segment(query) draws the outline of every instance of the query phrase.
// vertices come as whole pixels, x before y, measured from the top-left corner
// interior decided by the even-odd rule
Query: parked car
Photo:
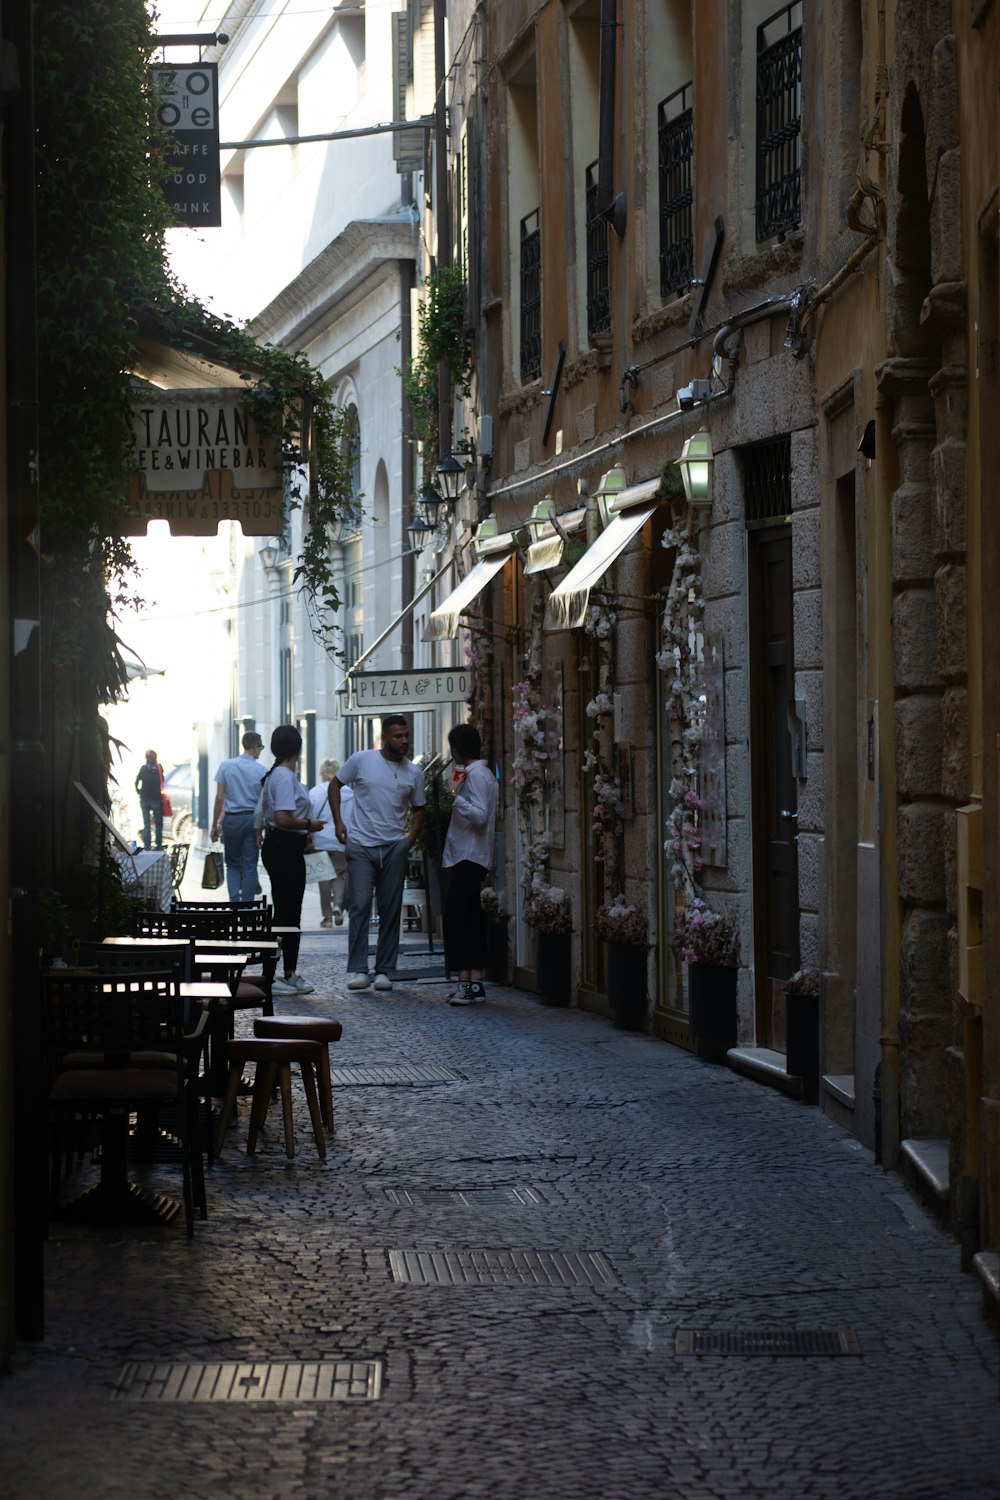
[[[172,818],[165,821],[165,828],[176,842],[190,842],[192,833],[195,808],[195,798],[193,780],[193,770],[191,762],[175,764],[164,776],[164,789],[172,806]]]

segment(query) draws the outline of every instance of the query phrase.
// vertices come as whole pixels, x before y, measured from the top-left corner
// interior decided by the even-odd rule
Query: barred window
[[[782,522],[791,511],[791,458],[790,435],[785,435],[748,446],[742,450],[744,474],[745,520],[748,528]]]
[[[693,194],[693,110],[690,98],[693,84],[689,81],[658,104],[658,147],[660,238],[660,296],[687,293],[693,278],[693,227],[692,216]]]
[[[541,369],[541,254],[539,209],[534,210],[520,221],[520,307],[521,313],[520,360],[521,378],[526,381],[539,377]]]
[[[587,298],[587,318],[588,338],[593,339],[595,335],[610,331],[611,322],[610,313],[608,222],[598,211],[598,163],[594,162],[586,170],[585,200],[586,206]]]
[[[802,70],[802,2],[798,0],[773,14],[757,31],[756,105],[757,117],[756,144],[756,239],[760,241],[782,234],[801,223],[801,92]]]

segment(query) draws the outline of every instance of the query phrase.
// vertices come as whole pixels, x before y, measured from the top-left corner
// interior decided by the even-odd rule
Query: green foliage
[[[425,789],[426,800],[425,819],[414,843],[415,852],[427,855],[432,863],[439,864],[442,857],[451,819],[454,800],[444,787],[441,777],[435,774],[428,783]]]
[[[445,364],[453,384],[462,395],[468,395],[471,369],[470,346],[465,330],[465,287],[460,267],[450,266],[433,271],[425,282],[423,299],[418,310],[418,350],[406,372],[405,389],[412,416],[415,435],[423,445],[425,477],[440,461],[438,423],[438,365]]]
[[[40,409],[39,418],[43,681],[60,731],[72,734],[94,721],[97,704],[115,700],[127,681],[112,620],[126,606],[136,607],[133,549],[119,535],[133,460],[130,417],[140,326],[151,325],[246,375],[250,408],[262,435],[278,439],[288,471],[290,504],[306,511],[305,541],[295,577],[306,594],[317,634],[328,645],[337,598],[330,564],[328,526],[341,514],[357,509],[341,440],[342,418],[324,381],[303,356],[261,344],[228,320],[213,317],[176,287],[165,265],[164,231],[171,217],[159,186],[165,170],[154,131],[149,61],[156,50],[143,0],[48,0],[34,10],[35,44],[37,291]]]

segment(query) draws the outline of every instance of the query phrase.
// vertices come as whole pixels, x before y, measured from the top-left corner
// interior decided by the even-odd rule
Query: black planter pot
[[[724,1054],[737,1041],[737,968],[706,964],[690,964],[688,970],[689,1025],[693,1037],[701,1044],[706,1055]]]
[[[509,971],[509,959],[508,936],[509,918],[505,916],[492,916],[487,919],[487,954],[486,979],[492,983],[504,985],[508,983]]]
[[[647,947],[643,945],[628,945],[609,941],[605,944],[606,966],[606,982],[608,1003],[615,1012],[615,1025],[621,1029],[639,1031],[645,1029],[648,1013],[647,988]]]
[[[571,934],[547,934],[538,932],[536,936],[535,971],[536,990],[545,1003],[556,1005],[568,1004],[571,991]]]
[[[797,993],[786,993],[786,1070],[788,1074],[808,1080],[819,1079],[819,996]]]

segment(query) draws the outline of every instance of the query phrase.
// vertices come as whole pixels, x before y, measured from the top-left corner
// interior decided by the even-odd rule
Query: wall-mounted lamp
[[[613,509],[616,496],[627,487],[625,471],[620,465],[616,465],[602,476],[596,495],[602,526],[607,526],[613,517]]]
[[[423,547],[428,537],[432,535],[436,529],[433,523],[428,522],[426,515],[421,512],[419,505],[415,505],[414,516],[406,528],[411,546],[418,550]]]
[[[870,469],[876,454],[876,426],[874,418],[867,423],[857,450],[866,460],[866,469]]]
[[[455,506],[466,483],[466,467],[450,452],[434,470],[438,488],[445,501]]]
[[[279,550],[277,546],[272,544],[267,544],[259,549],[258,555],[266,573],[271,577],[276,572]]]
[[[700,430],[685,441],[678,463],[681,473],[686,498],[689,504],[696,507],[710,508],[712,504],[714,455],[710,435],[707,430]]]

